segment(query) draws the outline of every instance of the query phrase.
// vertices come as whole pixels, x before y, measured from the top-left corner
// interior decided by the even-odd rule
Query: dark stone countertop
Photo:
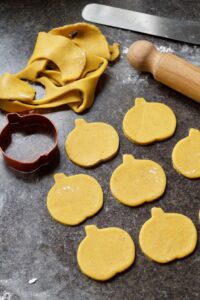
[[[1,257],[0,274],[0,298],[14,300],[66,300],[142,299],[200,299],[200,267],[199,244],[194,254],[184,259],[165,265],[156,264],[145,257],[141,252],[138,242],[138,236],[141,226],[150,216],[150,207],[159,206],[167,211],[182,213],[191,218],[199,230],[198,212],[200,208],[200,187],[199,180],[191,181],[177,174],[171,164],[171,154],[173,147],[178,140],[186,136],[190,127],[199,128],[200,105],[158,83],[149,74],[139,74],[128,65],[126,58],[127,47],[134,41],[144,38],[177,54],[200,66],[200,47],[170,41],[119,29],[100,26],[111,42],[118,41],[122,46],[121,58],[116,64],[109,66],[99,83],[96,100],[92,108],[82,116],[89,121],[106,121],[118,130],[120,137],[120,150],[118,156],[109,162],[90,170],[85,170],[71,163],[66,157],[64,150],[65,137],[73,127],[73,120],[78,117],[73,111],[64,108],[46,115],[55,122],[59,132],[60,161],[48,170],[42,170],[34,174],[24,175],[12,171],[3,164],[2,156],[0,160],[0,253]],[[0,73],[7,71],[14,73],[24,67],[32,51],[37,33],[69,23],[82,21],[81,10],[89,1],[55,1],[27,0],[21,1],[1,0],[0,7]],[[92,281],[81,273],[77,265],[76,256],[77,247],[85,235],[83,227],[87,224],[96,224],[100,227],[118,226],[128,231],[134,239],[136,246],[136,260],[133,266],[126,272],[105,283]],[[46,208],[46,195],[53,182],[53,175],[56,171],[68,174],[76,174],[81,172],[93,175],[98,179],[104,190],[104,206],[100,213],[79,226],[69,227],[58,224],[51,219]],[[165,195],[158,201],[135,208],[123,206],[113,199],[109,187],[109,179],[113,170],[121,161],[123,153],[132,153],[138,158],[146,158],[155,160],[163,166],[167,174],[168,184]],[[122,133],[121,125],[124,114],[132,106],[134,98],[138,96],[168,104],[176,114],[178,123],[175,135],[167,141],[146,147],[137,146],[129,142]],[[120,1],[97,1],[96,2],[172,18],[199,20],[200,2],[182,0],[170,1],[148,0],[128,0]],[[0,128],[5,122],[5,114],[0,113]],[[38,278],[34,284],[28,284],[31,278]]]

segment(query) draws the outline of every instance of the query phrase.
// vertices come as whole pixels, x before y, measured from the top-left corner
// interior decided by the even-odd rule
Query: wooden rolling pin
[[[156,49],[153,44],[145,40],[141,40],[136,42],[131,45],[128,51],[128,61],[133,67],[139,71],[144,71],[152,73],[153,77],[158,81],[187,96],[200,103],[200,68],[192,64],[177,56],[169,53],[162,53]]]

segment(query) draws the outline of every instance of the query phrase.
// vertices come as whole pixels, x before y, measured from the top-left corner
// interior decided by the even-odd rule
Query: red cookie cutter
[[[7,116],[8,122],[6,126],[2,130],[0,134],[0,148],[2,152],[4,159],[9,166],[19,171],[26,172],[32,172],[40,168],[40,167],[49,163],[55,158],[58,153],[58,140],[56,127],[54,125],[48,118],[42,115],[38,114],[34,114],[20,115],[16,113],[9,113]],[[6,152],[7,147],[11,144],[12,140],[12,134],[16,129],[16,127],[28,132],[31,126],[37,126],[38,129],[41,128],[45,129],[54,139],[54,143],[49,151],[41,155],[36,159],[32,161],[25,162],[23,161],[17,160],[8,155]]]

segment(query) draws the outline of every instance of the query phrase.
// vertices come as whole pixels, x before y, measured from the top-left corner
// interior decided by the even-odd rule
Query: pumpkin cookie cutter
[[[19,171],[24,172],[32,172],[49,163],[57,156],[58,152],[58,139],[57,130],[53,123],[46,117],[42,115],[38,114],[30,114],[22,115],[15,113],[8,113],[7,118],[8,122],[2,130],[0,134],[0,148],[2,152],[5,162],[12,168]],[[34,125],[37,130],[34,132],[40,132],[42,127],[45,131],[45,133],[50,135],[54,139],[54,143],[50,150],[39,155],[36,159],[28,161],[18,160],[7,154],[6,151],[8,147],[12,142],[12,134],[16,129],[22,129],[26,132],[29,132],[31,127],[33,127]]]

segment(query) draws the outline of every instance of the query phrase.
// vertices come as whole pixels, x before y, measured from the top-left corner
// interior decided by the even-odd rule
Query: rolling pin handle
[[[149,72],[153,74],[158,63],[160,59],[163,54],[157,50],[153,44],[147,41],[143,40],[135,42],[131,45],[128,51],[128,55],[127,55],[129,63],[133,66],[136,70],[141,71]]]
[[[147,41],[137,41],[131,45],[127,54],[129,63],[138,71],[144,71],[152,73],[155,79],[160,82],[190,98],[200,103],[200,68],[181,58],[173,54],[169,53],[162,53],[155,48],[153,44]]]

